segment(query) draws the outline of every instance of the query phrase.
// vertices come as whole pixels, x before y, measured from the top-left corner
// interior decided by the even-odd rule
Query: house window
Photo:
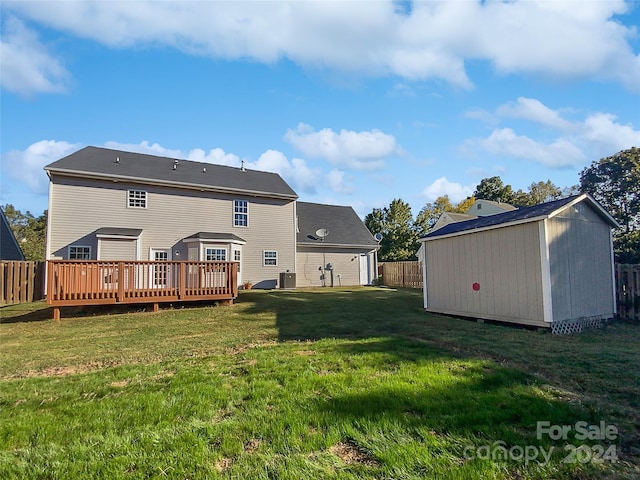
[[[133,208],[147,208],[147,192],[140,190],[128,190],[128,207]]]
[[[245,200],[234,200],[234,226],[247,227],[248,225],[248,202]]]
[[[277,251],[264,251],[264,266],[277,266]]]
[[[206,248],[205,255],[205,261],[226,261],[226,249],[214,248]]]
[[[87,260],[91,259],[91,247],[87,246],[70,246],[69,248],[68,255],[70,260]]]
[[[238,272],[240,272],[241,258],[241,251],[239,250],[234,250],[234,261],[237,262],[238,262]]]

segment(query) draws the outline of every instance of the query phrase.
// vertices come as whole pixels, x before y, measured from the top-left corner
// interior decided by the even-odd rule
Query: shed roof
[[[198,232],[183,239],[184,241],[195,240],[201,240],[224,241],[228,241],[239,242],[246,243],[243,239],[234,234],[227,233],[211,232]]]
[[[378,244],[351,206],[340,206],[303,202],[297,202],[298,228],[297,239],[298,245],[315,246],[325,245],[353,247],[354,246],[377,248]],[[320,229],[327,229],[329,234],[322,243],[317,239],[313,239],[315,232]]]
[[[233,193],[241,192],[250,195],[290,199],[295,200],[298,196],[285,181],[276,173],[267,172],[157,156],[89,146],[48,165],[44,168],[48,173],[63,174],[87,178],[105,178],[149,184],[169,185]]]
[[[25,260],[23,253],[9,225],[3,210],[0,207],[0,260],[8,260],[21,261]]]
[[[455,223],[451,223],[435,231],[430,232],[420,239],[426,241],[438,237],[458,235],[475,231],[491,229],[553,217],[563,210],[583,201],[588,202],[602,219],[613,227],[619,227],[619,225],[601,205],[588,194],[580,194],[530,207],[525,207],[514,210]]]
[[[142,233],[142,229],[125,228],[115,227],[103,227],[95,231],[97,235],[119,237],[138,237]]]

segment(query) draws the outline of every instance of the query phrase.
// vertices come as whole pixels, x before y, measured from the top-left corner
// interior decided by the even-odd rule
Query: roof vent
[[[203,168],[202,172],[205,173],[206,173],[207,169],[206,171],[206,167],[203,167]]]
[[[177,163],[174,163],[173,168],[173,170],[176,170],[177,168]]]
[[[245,166],[245,161],[244,158],[241,162],[241,169],[243,172],[246,171]]]
[[[119,163],[120,161],[119,157],[116,157],[115,163]]]

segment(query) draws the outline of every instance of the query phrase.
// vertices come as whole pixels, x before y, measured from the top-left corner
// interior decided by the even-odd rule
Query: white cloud
[[[284,138],[297,149],[307,156],[326,159],[331,163],[358,170],[373,170],[383,168],[385,158],[399,152],[394,136],[386,134],[376,129],[369,131],[356,132],[343,129],[338,133],[326,128],[316,132],[311,126],[301,123],[295,130],[289,129]]]
[[[347,194],[353,192],[353,188],[345,183],[345,172],[340,170],[335,169],[330,171],[327,175],[327,184],[332,191],[336,193],[343,193]]]
[[[560,113],[551,109],[538,100],[530,98],[519,97],[515,103],[511,102],[498,108],[497,112],[499,116],[528,120],[553,129],[569,131],[573,129],[573,124],[560,116]]]
[[[304,66],[365,75],[396,75],[409,80],[442,79],[461,88],[473,87],[465,68],[465,61],[488,61],[500,72],[533,74],[557,78],[593,78],[618,81],[635,91],[640,90],[640,57],[634,51],[631,43],[637,34],[634,27],[627,27],[619,21],[635,7],[630,1],[610,0],[605,2],[545,1],[515,1],[413,2],[410,11],[398,12],[392,0],[371,2],[59,2],[5,2],[7,9],[44,25],[119,48],[168,45],[188,53],[227,59],[250,59],[269,64],[285,58]]]
[[[589,144],[597,151],[599,155],[607,156],[621,150],[640,145],[640,130],[636,130],[630,125],[624,125],[615,122],[617,116],[610,114],[599,113],[588,116],[581,125],[579,134],[581,139]]]
[[[287,182],[291,184],[292,188],[298,192],[315,193],[323,175],[319,170],[310,168],[303,159],[293,158],[290,162],[282,152],[275,150],[268,150],[260,156],[256,162],[248,162],[246,167],[280,174]]]
[[[463,186],[462,184],[455,182],[451,182],[445,177],[441,177],[426,187],[422,193],[426,197],[427,201],[431,202],[442,196],[447,195],[452,202],[456,203],[461,201],[472,195],[476,185],[470,186]]]
[[[583,152],[569,140],[561,138],[551,143],[538,142],[526,136],[518,135],[510,128],[495,129],[490,136],[477,142],[482,148],[496,155],[533,160],[549,167],[564,167],[578,165],[584,162],[585,156]]]
[[[586,159],[600,158],[640,144],[640,130],[636,130],[632,125],[624,125],[616,122],[617,117],[611,114],[603,113],[592,114],[581,120],[570,121],[562,117],[560,110],[554,110],[535,99],[521,97],[517,101],[500,106],[497,110],[497,117],[521,119],[532,123],[536,126],[541,126],[559,135],[553,140],[537,140],[532,137],[541,133],[528,129],[528,135],[519,135],[511,128],[497,128],[486,138],[468,140],[462,149],[468,152],[478,148],[499,156],[531,160],[553,168],[558,168],[583,165]],[[479,116],[466,114],[471,119]]]
[[[2,170],[13,181],[24,185],[35,194],[46,194],[48,191],[48,178],[43,167],[50,163],[66,156],[80,148],[80,144],[73,144],[63,141],[47,140],[43,140],[32,144],[23,151],[14,150],[2,155]]]
[[[64,92],[69,78],[69,73],[59,61],[49,54],[46,47],[39,41],[36,33],[30,30],[20,21],[11,16],[4,21],[2,40],[0,40],[0,69],[2,73],[0,77],[0,85],[6,90],[26,96],[36,93],[53,93]]]

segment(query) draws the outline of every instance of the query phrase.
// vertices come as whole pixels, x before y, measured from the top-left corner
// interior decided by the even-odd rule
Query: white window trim
[[[207,259],[207,250],[212,249],[210,250],[215,250],[224,251],[225,253],[225,259],[223,260],[210,260],[213,261],[227,261],[229,255],[228,248],[225,246],[205,245],[203,249],[203,257],[204,261],[210,261],[208,260]]]
[[[232,203],[233,207],[232,218],[232,223],[234,228],[248,228],[249,226],[249,202],[248,200],[238,199],[234,199]],[[246,205],[246,213],[239,213],[242,215],[246,215],[246,225],[237,225],[236,222],[236,202],[244,202]]]
[[[87,245],[72,245],[68,247],[67,256],[69,260],[90,260],[92,257],[92,250],[91,246]],[[89,257],[88,259],[80,259],[76,258],[72,259],[71,256],[71,251],[72,247],[78,249],[80,248],[84,249],[88,249]]]
[[[275,250],[263,250],[263,266],[266,267],[271,267],[278,266],[278,252]],[[267,264],[266,261],[267,259],[266,254],[268,253],[275,253],[275,256],[269,258],[270,260],[274,259],[275,260],[275,264]]]
[[[127,208],[138,209],[147,209],[148,207],[148,191],[144,190],[136,189],[128,189],[127,192]],[[131,205],[131,192],[137,192],[144,193],[144,206],[139,206]],[[141,200],[141,197],[140,199],[137,200]],[[137,199],[132,199],[135,200]]]

